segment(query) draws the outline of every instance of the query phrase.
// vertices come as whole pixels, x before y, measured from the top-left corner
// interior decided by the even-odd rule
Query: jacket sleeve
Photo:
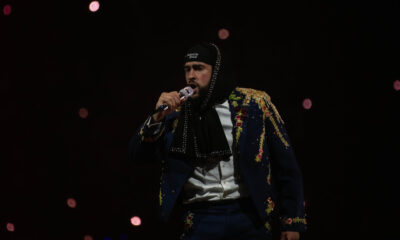
[[[271,156],[272,181],[274,182],[274,190],[277,194],[278,199],[278,208],[281,225],[281,231],[291,231],[304,232],[306,229],[306,217],[304,207],[304,202],[302,178],[301,172],[296,159],[283,121],[273,103],[267,99],[266,100],[265,118],[267,131],[267,141]]]
[[[129,159],[134,163],[142,163],[151,162],[157,160],[160,155],[161,150],[163,145],[163,136],[165,129],[165,121],[159,123],[151,124],[151,117],[149,117],[139,128],[135,134],[131,139],[129,143]]]

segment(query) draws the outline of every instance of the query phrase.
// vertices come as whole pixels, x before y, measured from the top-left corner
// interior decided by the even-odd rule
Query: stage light
[[[82,119],[86,119],[88,116],[88,110],[85,108],[80,108],[79,111],[79,115]]]
[[[304,99],[302,104],[304,109],[308,109],[307,110],[311,108],[312,106],[312,102],[309,98],[305,98],[307,99]]]
[[[99,1],[93,1],[92,2],[91,1],[89,5],[89,9],[92,13],[93,12],[99,11],[98,10],[100,6],[100,5]]]
[[[395,82],[394,80],[393,87],[396,91],[399,91],[400,89],[400,80],[396,80]]]
[[[6,227],[7,229],[7,231],[12,232],[16,231],[15,230],[15,227],[13,223],[7,223]]]
[[[3,9],[3,14],[6,15],[6,16],[11,14],[12,9],[11,5],[8,4],[4,6]]]
[[[73,198],[68,198],[67,201],[67,205],[71,208],[75,208],[77,204],[75,199]]]
[[[141,219],[139,217],[135,216],[131,218],[131,224],[135,226],[140,226],[141,224]]]
[[[93,237],[90,235],[85,235],[84,238],[84,240],[93,240]]]
[[[230,35],[229,30],[228,30],[224,28],[223,28],[219,30],[218,33],[218,37],[222,40],[226,40],[229,36]]]

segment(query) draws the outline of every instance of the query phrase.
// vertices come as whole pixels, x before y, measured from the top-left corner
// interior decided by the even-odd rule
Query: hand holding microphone
[[[159,98],[156,104],[156,107],[152,115],[153,121],[157,122],[161,121],[165,116],[173,112],[174,111],[186,101],[189,97],[193,95],[193,89],[189,86],[187,86],[179,91],[179,94],[177,91],[169,92],[163,92]]]

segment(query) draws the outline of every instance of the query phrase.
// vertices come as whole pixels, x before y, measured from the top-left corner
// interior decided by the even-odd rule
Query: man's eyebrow
[[[191,65],[186,65],[185,64],[184,69],[187,70],[192,68],[196,70],[197,69],[203,69],[205,66],[201,64],[193,64]]]
[[[193,64],[192,67],[195,68],[201,68],[205,66],[201,64],[200,64]]]

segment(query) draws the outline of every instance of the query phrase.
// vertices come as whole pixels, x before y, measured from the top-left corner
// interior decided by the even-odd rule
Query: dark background
[[[303,174],[309,229],[303,239],[394,239],[398,227],[399,205],[395,192],[398,187],[400,92],[393,89],[393,82],[400,78],[400,5],[399,1],[333,1],[311,0],[291,2],[276,1],[255,5],[249,2],[229,3],[186,2],[179,4],[150,2],[145,4],[134,1],[100,1],[100,10],[94,13],[88,10],[89,1],[34,1],[0,0],[1,7],[11,3],[12,13],[8,16],[0,15],[0,66],[1,152],[0,239],[82,239],[88,233],[95,239],[151,239],[162,233],[164,239],[174,238],[177,224],[163,225],[156,219],[156,212],[159,177],[158,165],[131,166],[128,157],[128,141],[153,108],[161,91],[178,90],[184,86],[182,66],[183,55],[190,46],[200,41],[214,41],[236,62],[239,75],[239,85],[267,91],[283,117]],[[228,28],[231,36],[226,40],[218,40],[219,28]],[[314,104],[310,110],[302,109],[302,100],[309,97]],[[132,227],[130,217],[141,216],[142,226]],[[77,202],[77,208],[69,208],[65,201],[72,196]],[[89,115],[85,120],[78,115],[80,108],[87,108]],[[9,222],[15,223],[15,232],[8,232],[5,225]]]

